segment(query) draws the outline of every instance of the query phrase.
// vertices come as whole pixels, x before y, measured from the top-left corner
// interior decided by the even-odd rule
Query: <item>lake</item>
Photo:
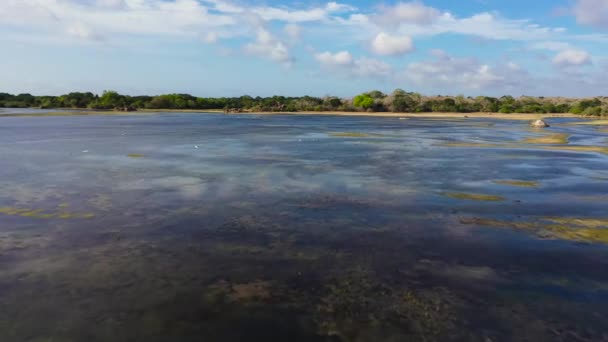
[[[445,120],[293,115],[241,115],[162,113],[149,115],[0,117],[0,342],[136,341],[608,341],[608,137],[604,126],[576,125],[577,119],[549,119],[551,127],[542,131],[529,129],[526,121],[454,118]]]

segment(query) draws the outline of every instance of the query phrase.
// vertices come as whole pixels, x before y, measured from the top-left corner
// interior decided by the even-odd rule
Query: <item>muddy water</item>
[[[213,114],[167,114],[136,116],[38,117],[0,117],[0,341],[269,341],[608,341],[608,161],[606,136],[601,127],[570,125],[571,119],[554,119],[547,131],[532,131],[522,122],[485,119],[444,120],[302,116],[228,116]]]

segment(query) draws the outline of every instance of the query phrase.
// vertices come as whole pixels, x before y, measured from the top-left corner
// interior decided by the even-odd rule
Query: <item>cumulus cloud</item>
[[[350,5],[334,2],[329,2],[326,6],[326,10],[330,12],[344,12],[355,11],[356,7]]]
[[[401,55],[410,52],[414,51],[414,47],[413,40],[408,36],[392,36],[381,31],[371,42],[371,47],[373,52],[379,55]]]
[[[571,49],[566,50],[562,51],[555,56],[553,60],[554,65],[561,67],[578,66],[591,64],[591,57],[588,52],[583,50]]]
[[[608,0],[577,0],[573,8],[572,7],[572,12],[576,18],[577,22],[581,24],[595,26],[604,28],[608,28]]]
[[[432,60],[409,63],[401,77],[405,81],[425,87],[429,87],[444,88],[477,90],[487,88],[494,88],[499,87],[505,89],[517,86],[528,78],[526,73],[521,67],[514,63],[510,62],[500,66],[493,66],[481,62],[474,58],[461,58],[453,57],[441,50],[435,50],[431,53],[435,58]]]
[[[352,55],[347,51],[342,51],[333,54],[330,52],[324,52],[315,54],[315,58],[321,65],[326,67],[337,66],[341,66],[352,65],[353,61]]]
[[[288,24],[284,27],[284,31],[287,36],[293,41],[295,41],[300,40],[301,36],[302,30],[300,26],[296,24]]]
[[[264,57],[276,62],[289,66],[293,63],[293,59],[290,55],[289,49],[287,47],[284,43],[278,40],[267,30],[263,28],[259,28],[256,37],[256,41],[248,44],[244,48],[246,52],[250,54]]]
[[[317,53],[314,57],[322,67],[330,71],[357,77],[386,77],[390,75],[393,67],[389,64],[379,60],[365,57],[355,59],[347,50],[335,53],[327,52]]]
[[[391,65],[385,62],[375,59],[364,57],[354,60],[354,69],[352,70],[353,74],[360,76],[367,77],[386,77],[391,74],[393,69]]]
[[[430,24],[439,17],[440,11],[432,7],[425,6],[422,2],[415,1],[417,2],[400,2],[393,6],[385,6],[381,7],[381,13],[375,16],[374,21],[378,24],[382,26],[386,25],[391,26],[398,26],[402,24],[409,24],[426,25]]]

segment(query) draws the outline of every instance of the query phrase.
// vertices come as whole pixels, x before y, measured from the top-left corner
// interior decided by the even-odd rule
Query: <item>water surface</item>
[[[150,115],[0,118],[0,341],[342,341],[608,341],[608,219],[608,157],[600,148],[608,147],[606,135],[594,126],[574,126],[571,119],[554,119],[547,131],[533,131],[522,121],[482,119],[445,120],[315,116],[273,116],[163,113]],[[550,134],[568,134],[568,144],[527,144],[523,140]],[[595,147],[593,151],[567,149],[563,146]]]

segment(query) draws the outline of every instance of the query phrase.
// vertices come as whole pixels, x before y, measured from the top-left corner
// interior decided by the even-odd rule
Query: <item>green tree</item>
[[[374,98],[368,94],[362,94],[357,96],[356,96],[353,101],[354,106],[366,109],[372,108],[374,105]]]

